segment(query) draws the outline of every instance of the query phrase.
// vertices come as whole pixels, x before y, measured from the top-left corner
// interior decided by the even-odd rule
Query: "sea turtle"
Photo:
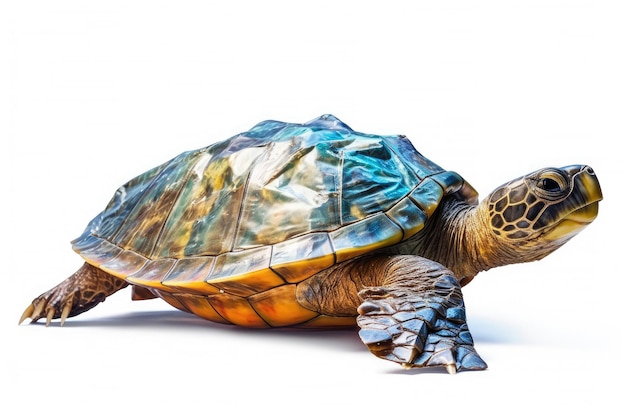
[[[213,321],[255,327],[359,325],[361,339],[376,356],[410,367],[443,366],[449,371],[487,368],[476,352],[466,322],[461,290],[477,273],[498,266],[541,259],[573,237],[596,217],[602,190],[592,168],[582,165],[542,169],[504,184],[478,204],[477,192],[455,172],[447,171],[422,156],[405,136],[386,136],[358,133],[330,114],[300,125],[267,120],[232,138],[201,149],[185,153],[133,179],[119,188],[105,210],[94,218],[72,247],[87,261],[76,273],[32,302],[19,321],[60,318],[62,322],[89,309],[123,287],[132,285],[134,299],[160,297],[175,307]]]

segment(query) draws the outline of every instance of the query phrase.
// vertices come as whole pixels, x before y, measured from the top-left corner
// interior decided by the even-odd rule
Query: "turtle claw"
[[[47,312],[46,321],[46,327],[48,327],[52,320],[54,316],[54,312],[55,313],[53,309],[49,309]]]
[[[106,297],[127,286],[127,282],[86,263],[80,269],[64,281],[33,300],[23,313],[20,319],[20,324],[29,317],[32,324],[45,316],[46,326],[50,325],[53,319],[59,319],[62,327],[68,317],[72,317],[82,313],[92,308],[106,299]]]
[[[30,322],[33,323],[37,321],[44,316],[44,308],[46,311],[46,320],[47,318],[46,326],[48,326],[53,317],[54,313],[53,309],[47,308],[46,310],[47,303],[45,299],[37,298],[25,309],[17,325],[21,325],[26,319],[30,319]]]
[[[40,319],[43,315],[44,308],[47,306],[45,300],[35,299],[25,310],[19,320],[18,325],[21,325],[26,319],[30,319],[32,324],[33,323]]]
[[[18,323],[18,325],[21,325],[27,318],[31,318],[34,317],[34,313],[35,309],[33,305],[34,304],[30,304],[25,310],[22,315]]]
[[[451,363],[444,366],[449,375],[450,374],[453,375],[457,373],[457,369],[456,364]],[[420,368],[414,364],[409,362],[410,363],[403,363],[401,364],[402,368],[409,370],[409,369]]]
[[[66,303],[62,311],[60,319],[61,319],[60,324],[62,326],[64,325],[67,318],[68,318],[72,308],[72,304],[70,303]]]
[[[46,320],[45,325],[47,327],[51,324],[53,319],[61,318],[60,325],[63,326],[66,320],[71,314],[74,304],[74,296],[71,294],[64,297],[55,297],[54,294],[50,294],[46,293],[35,299],[25,310],[22,315],[18,324],[22,324],[26,319],[30,319],[32,324],[45,317]]]
[[[456,365],[454,364],[449,364],[445,366],[445,367],[448,373],[452,375],[457,373]]]
[[[444,365],[445,368],[448,373],[448,374],[453,375],[457,373],[457,368],[456,364],[452,363],[451,363]],[[405,369],[409,369],[420,368],[414,364],[409,362],[410,363],[402,363],[401,366]]]
[[[35,306],[34,311],[30,317],[32,321],[37,321],[40,317],[46,303],[42,301],[38,302],[32,302]]]
[[[59,317],[57,309],[53,306],[47,304],[46,300],[36,300],[26,308],[19,320],[18,325],[21,325],[26,319],[30,319],[32,324],[44,316],[43,312],[45,307],[45,312],[46,321],[45,326],[48,327],[54,318],[60,318],[60,325],[63,326],[66,320],[70,315],[73,305],[71,301],[65,303]]]

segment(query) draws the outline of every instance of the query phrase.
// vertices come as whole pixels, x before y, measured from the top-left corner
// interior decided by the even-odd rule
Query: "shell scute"
[[[206,282],[217,287],[226,292],[246,297],[286,283],[283,279],[270,269],[271,249],[270,245],[243,251],[225,253],[217,257],[212,271]]]
[[[419,181],[419,177],[405,166],[401,160],[385,142],[375,138],[371,138],[353,142],[343,150],[342,167],[342,185],[341,189],[342,197],[342,221],[346,223],[359,220],[371,214],[388,208],[410,192]]]
[[[161,282],[165,286],[171,291],[177,291],[189,292],[198,294],[219,293],[219,288],[209,284],[206,281],[213,268],[215,257],[191,257],[187,258],[177,259],[174,265]]]
[[[91,264],[97,266],[106,263],[120,255],[123,251],[123,249],[107,241],[89,236],[80,241],[79,249],[82,256],[89,260]]]
[[[327,233],[311,233],[274,245],[270,266],[269,267],[289,283],[297,283],[331,266],[335,263],[335,253],[331,242],[330,237]]]
[[[292,237],[319,230],[339,227],[341,223],[337,190],[337,168],[341,161],[324,150],[324,142],[308,146],[306,138],[295,137],[286,142],[273,143],[269,145],[265,157],[254,166],[249,175],[245,201],[241,209],[235,244],[235,248],[246,248],[277,243]]]
[[[220,293],[207,296],[207,300],[215,311],[228,322],[245,327],[254,327],[261,328],[269,326],[256,312],[247,299],[243,297],[226,293]]]
[[[122,278],[126,278],[141,270],[146,263],[150,262],[146,257],[129,250],[123,250],[116,256],[98,266],[99,268],[112,275],[117,276]]]
[[[112,242],[126,249],[130,249],[148,256],[152,255],[155,247],[161,236],[161,232],[168,215],[177,201],[181,187],[187,177],[187,172],[181,172],[189,159],[193,159],[194,153],[189,152],[180,156],[165,166],[157,175],[152,178],[149,186],[145,189],[135,205],[135,209],[129,212],[111,239]],[[133,188],[129,187],[125,188],[129,190]]]
[[[426,212],[419,207],[409,196],[402,199],[394,206],[386,212],[387,216],[397,224],[403,231],[403,236],[412,236],[421,230],[424,226],[427,216]]]
[[[211,304],[207,297],[200,297],[190,294],[177,293],[175,297],[171,295],[169,297],[170,301],[173,298],[183,306],[184,306],[183,310],[186,310],[198,316],[211,321],[221,323],[230,323],[220,315]]]
[[[150,262],[146,262],[140,270],[128,276],[126,280],[132,283],[162,290],[169,290],[166,286],[161,283],[175,263],[175,260],[170,258],[160,258],[162,259],[157,259]]]
[[[279,286],[258,294],[252,295],[249,299],[250,304],[261,318],[272,327],[278,327],[303,323],[316,317],[318,313],[312,311],[304,308],[296,301],[296,284]]]
[[[94,218],[87,227],[95,236],[106,236],[112,239],[143,197],[144,193],[167,164],[167,163],[156,167],[136,177],[125,184],[118,189],[106,207],[104,211]]]
[[[383,213],[379,213],[361,221],[353,223],[330,233],[330,235],[336,254],[337,262],[341,262],[369,252],[380,247],[389,246],[401,241],[403,234],[403,230]]]
[[[410,197],[413,201],[416,204],[425,212],[427,216],[431,216],[437,207],[444,195],[443,190],[439,184],[434,180],[430,178],[425,178],[420,184],[410,195]]]

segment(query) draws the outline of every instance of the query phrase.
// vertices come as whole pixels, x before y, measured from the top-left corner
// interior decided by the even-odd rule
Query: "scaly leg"
[[[105,300],[105,298],[128,285],[124,280],[113,276],[97,268],[85,263],[80,269],[60,284],[36,298],[25,310],[20,320],[20,324],[29,317],[33,323],[45,316],[46,320],[46,326],[50,325],[51,320],[57,318],[61,319],[62,326],[67,318],[78,315],[92,308],[99,303]]]
[[[359,336],[375,356],[398,363],[407,368],[443,366],[451,373],[461,370],[485,369],[487,365],[476,352],[465,319],[465,310],[460,285],[451,272],[440,264],[417,256],[403,255],[391,256],[380,255],[363,257],[337,265],[302,283],[298,289],[298,300],[306,307],[327,315],[346,315],[357,310],[359,314],[357,322],[361,328]]]
[[[451,272],[439,264],[423,258],[402,256],[388,263],[388,276],[385,285],[366,289],[358,294],[365,300],[358,309],[359,315],[357,322],[361,329],[359,333],[362,340],[376,356],[399,363],[405,368],[443,366],[450,374],[460,370],[479,370],[488,368],[486,364],[475,351],[472,337],[468,329],[465,316],[465,309],[460,285]]]

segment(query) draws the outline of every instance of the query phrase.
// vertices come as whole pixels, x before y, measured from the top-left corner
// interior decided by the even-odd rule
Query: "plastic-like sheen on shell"
[[[262,122],[246,132],[202,149],[187,152],[133,179],[119,188],[105,210],[92,220],[83,234],[73,242],[74,249],[88,262],[132,283],[150,288],[176,307],[216,320],[252,326],[277,326],[325,319],[297,305],[294,297],[296,284],[333,264],[405,240],[419,231],[445,194],[455,193],[468,200],[476,199],[476,192],[456,174],[444,170],[419,154],[403,136],[381,136],[357,133],[332,115],[326,115],[305,124],[292,124],[274,121]]]

